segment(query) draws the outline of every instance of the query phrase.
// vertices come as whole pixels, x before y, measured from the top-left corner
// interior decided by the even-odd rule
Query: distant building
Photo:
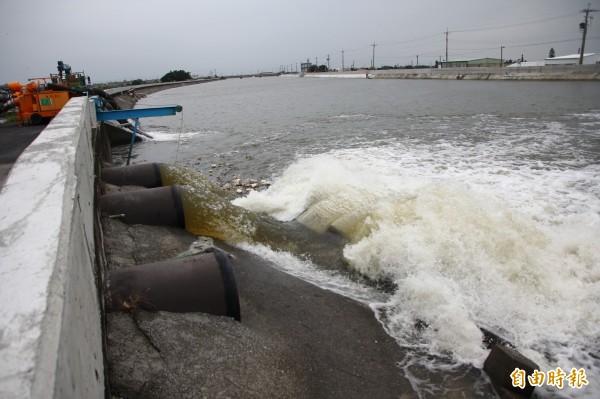
[[[545,66],[545,61],[528,61],[520,62],[522,61],[518,61],[514,63],[507,66],[510,67],[541,67]]]
[[[463,60],[458,60],[454,61],[442,62],[442,68],[454,68],[477,67],[497,67],[501,66],[501,60],[494,58],[477,58],[479,59]]]
[[[301,63],[301,72],[307,73],[310,72],[311,66],[312,68],[312,63],[308,62],[304,63]]]
[[[568,55],[551,58],[545,58],[545,65],[575,65],[579,63],[580,54],[571,54],[573,55]],[[600,64],[600,54],[592,53],[585,53],[583,59],[583,64]]]

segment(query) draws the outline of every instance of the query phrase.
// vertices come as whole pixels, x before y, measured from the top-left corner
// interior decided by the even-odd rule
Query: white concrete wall
[[[531,67],[513,67],[509,68],[489,67],[445,68],[440,69],[432,68],[397,70],[385,70],[369,71],[369,77],[378,78],[409,78],[432,79],[456,79],[458,75],[464,75],[464,79],[516,80],[520,79],[539,80],[600,80],[600,65],[552,65],[554,66]]]
[[[356,71],[348,71],[346,72],[332,72],[310,73],[305,73],[302,77],[317,78],[348,78],[367,79],[367,72],[363,71],[360,72]]]
[[[71,100],[21,156],[15,164],[0,195],[0,398],[104,398],[104,378],[101,319],[95,275],[96,269],[93,223],[94,185],[94,167],[91,130],[95,123],[95,109],[84,96]]]
[[[465,75],[464,79],[516,80],[520,79],[539,80],[600,80],[600,64],[594,65],[560,65],[532,67],[520,67],[516,66],[511,68],[489,67],[440,68],[424,68],[368,71],[368,75],[363,71],[330,72],[322,73],[310,73],[300,74],[301,77],[324,78],[356,78],[395,79],[457,79],[457,75]]]

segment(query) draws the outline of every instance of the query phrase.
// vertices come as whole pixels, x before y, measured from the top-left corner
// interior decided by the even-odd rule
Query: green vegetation
[[[316,65],[311,65],[309,71],[310,72],[327,72],[329,71],[326,65],[322,65],[318,66]]]
[[[190,73],[183,70],[174,70],[176,71],[171,71],[166,74],[161,78],[161,82],[166,82],[181,81],[193,79],[192,78]]]
[[[132,85],[138,85],[143,84],[146,82],[142,79],[136,79],[131,82]]]
[[[7,113],[0,114],[0,119],[4,119],[5,123],[14,123],[18,121],[16,109],[14,109],[6,112]]]

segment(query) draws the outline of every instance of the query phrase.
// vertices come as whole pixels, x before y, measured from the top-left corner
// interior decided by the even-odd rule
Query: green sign
[[[51,98],[41,98],[40,100],[40,104],[43,106],[48,106],[52,105],[52,101]]]

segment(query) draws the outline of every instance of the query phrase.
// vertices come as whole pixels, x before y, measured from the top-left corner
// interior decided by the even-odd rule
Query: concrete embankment
[[[108,95],[112,96],[121,109],[130,109],[141,97],[155,92],[183,86],[193,85],[203,83],[212,82],[219,79],[195,79],[193,80],[176,82],[156,83],[126,86],[119,87],[105,90]]]
[[[85,96],[72,99],[19,158],[12,168],[0,195],[0,304],[0,398],[103,398],[105,391],[104,356],[102,346],[101,309],[96,282],[98,277],[94,228],[94,165],[93,142],[96,129],[95,109]]]
[[[350,78],[394,79],[430,79],[461,80],[525,80],[542,81],[573,80],[600,80],[600,65],[559,65],[555,66],[531,67],[480,67],[439,69],[435,68],[424,68],[358,71],[350,72],[308,73],[300,76],[309,77]]]

